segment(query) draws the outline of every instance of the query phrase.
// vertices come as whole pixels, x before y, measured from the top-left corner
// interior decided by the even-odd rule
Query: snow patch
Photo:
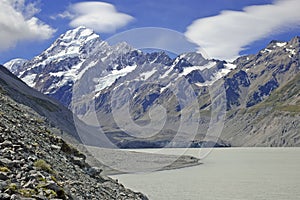
[[[31,74],[29,75],[28,75],[21,79],[29,86],[32,87],[34,87],[35,83],[34,81],[37,75],[35,74]]]
[[[263,50],[261,50],[261,53],[269,53],[273,51],[267,48]]]
[[[297,54],[296,53],[296,50],[294,49],[287,49],[285,50],[293,55]]]
[[[142,77],[142,80],[146,80],[150,78],[153,74],[156,74],[154,73],[158,70],[154,69],[151,71],[144,72],[140,74],[140,77]]]
[[[172,83],[170,82],[167,86],[160,88],[160,93],[163,93],[166,89],[170,87]]]
[[[159,79],[163,79],[166,78],[173,69],[173,67],[170,67],[163,75],[159,77]]]
[[[286,43],[288,42],[279,42],[275,44],[279,47],[282,47],[288,44]]]
[[[78,80],[83,76],[86,71],[92,67],[93,67],[98,63],[97,59],[96,61],[93,61],[86,66],[84,68],[82,71],[80,71],[76,77],[76,80]],[[81,64],[80,65],[81,67]]]
[[[50,72],[50,76],[60,77],[64,75],[65,74],[67,73],[63,71],[58,71],[60,72],[57,72],[53,73],[55,72]]]
[[[179,77],[188,75],[190,73],[193,71],[197,70],[202,71],[202,70],[211,68],[215,66],[216,64],[216,62],[209,62],[208,64],[201,66],[193,66],[184,68],[182,73],[181,73]]]
[[[220,70],[214,74],[210,81],[206,81],[203,83],[196,83],[196,85],[200,87],[213,85],[213,83],[214,83],[218,80],[222,78],[228,74],[234,69],[237,67],[235,64],[230,63],[226,63],[225,65],[224,63],[225,68]]]
[[[95,92],[101,91],[102,90],[112,85],[118,78],[126,75],[136,69],[137,65],[132,65],[134,66],[128,66],[120,70],[115,70],[111,71],[111,73],[106,76],[102,77],[98,79],[95,79],[94,81],[96,84],[95,88]]]
[[[235,64],[229,63],[227,63],[223,65],[226,67],[226,68],[231,70],[236,68],[237,66]]]
[[[7,68],[7,69],[13,73],[17,72],[19,68],[23,66],[28,60],[19,58],[18,58],[11,60],[3,65]]]

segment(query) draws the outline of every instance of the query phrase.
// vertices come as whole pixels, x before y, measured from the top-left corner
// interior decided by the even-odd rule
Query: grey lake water
[[[116,175],[112,178],[116,178],[127,187],[145,193],[150,199],[157,200],[201,200],[291,200],[295,200],[300,199],[300,148],[228,148],[226,149],[214,149],[202,160],[202,164],[198,166],[173,170],[132,174]],[[191,155],[199,157],[199,149],[189,149],[185,154]],[[178,154],[179,149],[167,149],[163,152],[171,154]],[[138,150],[144,152],[152,152],[152,150]]]

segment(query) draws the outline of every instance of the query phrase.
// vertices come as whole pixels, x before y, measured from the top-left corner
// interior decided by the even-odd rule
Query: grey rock
[[[59,151],[61,148],[60,146],[56,145],[51,145],[51,147],[54,151],[55,150]]]
[[[6,181],[8,178],[7,173],[3,172],[0,172],[0,180]]]
[[[25,188],[34,188],[35,182],[37,181],[33,180],[30,180],[22,186]]]
[[[10,200],[20,200],[23,199],[19,196],[15,194],[13,194],[12,196],[11,194]]]
[[[0,191],[4,190],[8,185],[8,183],[6,181],[0,180]]]
[[[6,158],[2,158],[1,160],[0,158],[0,165],[5,166],[11,167],[14,166],[14,162],[11,160]]]
[[[13,145],[11,141],[9,141],[5,140],[5,141],[0,144],[0,145],[2,148],[9,147],[13,147]]]
[[[33,198],[28,198],[28,200],[34,199],[37,200],[47,200],[47,198],[45,196],[41,195],[32,195]],[[24,198],[24,200],[25,200],[25,199]]]
[[[89,175],[94,177],[95,176],[100,175],[100,174],[103,170],[101,168],[97,167],[91,167],[89,168],[88,168],[87,172]]]
[[[86,164],[84,159],[79,157],[73,157],[72,160],[73,163],[81,167],[85,167]]]
[[[3,200],[10,200],[10,195],[6,193],[0,193],[0,199]]]

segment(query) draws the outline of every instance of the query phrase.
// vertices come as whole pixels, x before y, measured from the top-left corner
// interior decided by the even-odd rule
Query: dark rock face
[[[233,108],[241,105],[240,101],[240,97],[242,88],[248,88],[250,85],[250,81],[246,72],[242,70],[240,70],[234,74],[232,78],[226,78],[225,80],[225,84],[227,103],[227,109],[229,110]]]
[[[188,79],[189,83],[193,84],[194,83],[204,83],[205,81],[205,79],[203,77],[201,72],[194,70],[196,71],[193,71],[185,77]]]
[[[269,96],[273,90],[279,87],[279,83],[275,80],[273,79],[269,81],[264,85],[259,87],[258,90],[259,91],[254,92],[253,96],[250,99],[247,103],[247,107],[249,107],[253,106],[262,101],[264,97]]]

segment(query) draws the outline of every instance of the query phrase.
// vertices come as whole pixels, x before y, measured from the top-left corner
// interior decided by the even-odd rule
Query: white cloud
[[[15,46],[17,42],[21,41],[30,40],[32,41],[49,39],[53,34],[56,31],[48,25],[44,23],[34,16],[40,11],[34,3],[30,3],[26,4],[24,0],[1,0],[0,3],[0,51],[2,51]]]
[[[187,29],[185,35],[190,39],[202,47],[208,54],[211,57],[231,60],[237,57],[244,48],[251,43],[272,34],[287,30],[287,28],[300,25],[300,7],[299,0],[277,0],[273,4],[265,5],[258,5],[245,7],[242,11],[222,11],[219,15],[195,20]]]
[[[73,27],[84,26],[92,29],[98,32],[106,33],[115,32],[117,29],[125,26],[134,19],[133,17],[124,13],[118,12],[112,4],[101,2],[82,2],[71,5],[69,9],[65,12],[58,16],[64,18],[71,18],[70,26]]]

